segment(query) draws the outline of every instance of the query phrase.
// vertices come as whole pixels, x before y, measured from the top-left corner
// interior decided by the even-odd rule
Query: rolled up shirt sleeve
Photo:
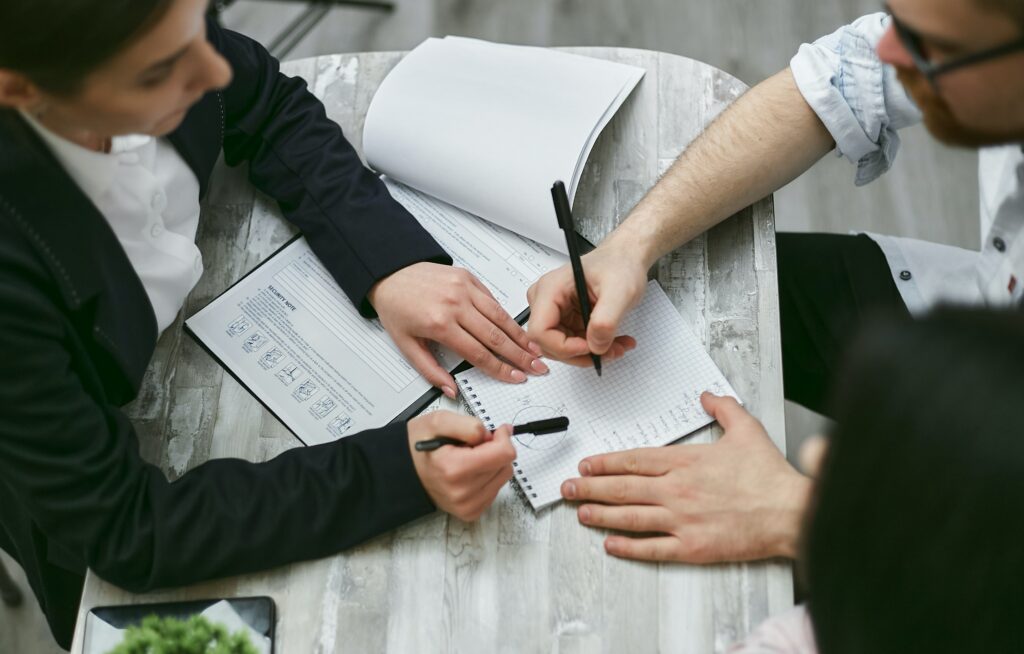
[[[869,183],[886,172],[891,166],[900,145],[898,130],[921,121],[921,114],[897,79],[894,68],[881,62],[876,52],[877,46],[892,20],[885,12],[865,16],[812,43],[802,45],[791,61],[791,69],[800,92],[835,140],[837,154],[857,164],[855,183],[859,186]]]

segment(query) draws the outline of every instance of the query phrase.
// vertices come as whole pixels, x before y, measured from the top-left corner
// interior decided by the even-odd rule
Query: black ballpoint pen
[[[541,435],[566,431],[569,426],[569,419],[565,417],[559,417],[550,419],[536,421],[519,425],[513,427],[513,435],[530,434]],[[445,445],[460,446],[466,445],[464,441],[448,437],[439,437],[431,439],[420,441],[415,444],[415,450],[419,452],[427,452],[436,450]]]
[[[560,228],[564,231],[576,288],[579,300],[584,332],[586,334],[589,324],[591,308],[587,286],[576,240],[573,218],[564,183],[560,181],[556,181],[551,190],[555,210]],[[602,373],[601,360],[600,356],[591,352],[591,356],[596,372],[600,377]]]

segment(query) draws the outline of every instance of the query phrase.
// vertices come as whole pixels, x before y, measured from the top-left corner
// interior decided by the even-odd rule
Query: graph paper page
[[[560,416],[571,418],[568,432],[540,436],[520,435],[513,438],[518,456],[515,466],[517,483],[536,510],[560,501],[560,484],[567,479],[578,476],[577,467],[580,460],[591,455],[667,444],[713,422],[700,404],[699,397],[705,391],[736,397],[733,389],[658,284],[652,280],[641,304],[623,321],[620,332],[637,337],[638,347],[620,360],[605,364],[601,378],[590,368],[579,368],[549,360],[550,373],[515,386],[496,381],[474,369],[458,375],[457,382],[471,408],[490,428]]]

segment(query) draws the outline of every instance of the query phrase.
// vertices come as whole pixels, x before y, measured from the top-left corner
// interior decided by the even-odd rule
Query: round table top
[[[474,525],[437,513],[336,556],[259,573],[140,596],[122,590],[88,573],[73,652],[81,652],[85,613],[94,606],[231,596],[270,595],[278,608],[277,652],[544,652],[653,651],[720,652],[766,617],[793,605],[791,567],[784,562],[697,566],[627,562],[608,556],[603,549],[604,532],[580,526],[573,506],[562,504],[537,514],[509,488]],[[657,278],[741,397],[784,451],[784,418],[772,199],[766,198],[665,257],[656,267]],[[569,52],[642,66],[648,73],[597,142],[581,180],[574,209],[582,233],[596,243],[617,225],[682,151],[746,86],[731,76],[706,64],[675,55],[623,48],[571,48]],[[174,478],[208,459],[231,456],[260,461],[302,444],[181,331],[181,318],[161,339],[140,397],[127,410],[137,426],[143,455]],[[241,171],[219,166],[206,199],[198,240],[208,268],[182,313],[191,315],[283,244],[294,232],[271,201],[253,190]],[[284,63],[284,72],[303,77],[358,150],[361,146],[363,119],[376,88],[404,53],[386,52],[329,55]],[[721,431],[713,425],[687,439],[687,443],[711,442]],[[443,408],[459,408],[442,398]]]

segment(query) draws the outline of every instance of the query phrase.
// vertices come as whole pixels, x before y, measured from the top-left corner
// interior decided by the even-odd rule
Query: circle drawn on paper
[[[513,439],[520,445],[531,450],[543,450],[555,448],[563,442],[568,432],[561,432],[538,435],[532,434],[524,434],[514,435]],[[513,419],[512,424],[516,425],[558,417],[560,415],[554,408],[545,406],[531,406],[520,410]]]

